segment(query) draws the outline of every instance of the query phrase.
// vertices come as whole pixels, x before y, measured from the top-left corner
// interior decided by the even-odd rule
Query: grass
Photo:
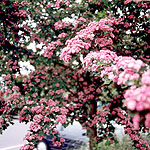
[[[134,150],[136,149],[132,146],[133,144],[132,140],[126,135],[124,135],[122,139],[122,140],[115,144],[115,143],[110,145],[106,145],[106,141],[107,142],[105,139],[102,143],[100,143],[97,145],[96,146],[94,149],[95,150]],[[149,145],[150,143],[150,135],[142,135],[142,139],[147,141]],[[79,150],[89,150],[86,146],[84,147],[83,147]]]
[[[132,142],[127,136],[124,136],[122,139],[122,141],[119,141],[119,142],[115,144],[115,143],[110,145],[106,145],[106,141],[101,142],[103,143],[98,144],[95,150],[134,150],[134,148],[132,146],[133,143]]]

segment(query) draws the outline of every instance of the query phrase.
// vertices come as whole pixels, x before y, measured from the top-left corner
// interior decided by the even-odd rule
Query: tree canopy
[[[48,134],[53,136],[53,144],[60,146],[64,143],[64,139],[58,137],[59,133],[55,128],[60,122],[65,128],[75,120],[81,123],[84,128],[87,129],[87,133],[90,138],[90,150],[94,149],[94,143],[99,143],[106,139],[108,143],[118,142],[114,135],[114,127],[111,122],[112,121],[125,126],[125,134],[128,134],[133,141],[135,149],[146,150],[150,149],[147,141],[141,140],[139,131],[148,132],[150,127],[150,30],[150,1],[134,0],[83,0],[79,2],[72,0],[40,0],[32,1],[28,0],[24,1],[20,0],[2,0],[0,3],[0,66],[1,87],[0,94],[0,132],[6,129],[12,122],[14,113],[18,114],[20,122],[31,123],[27,134],[24,138],[29,142],[20,149],[34,149],[38,141],[41,140]],[[101,103],[101,109],[98,109],[97,103]]]

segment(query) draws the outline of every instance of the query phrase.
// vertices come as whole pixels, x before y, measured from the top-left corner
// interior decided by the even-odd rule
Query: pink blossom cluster
[[[80,52],[82,48],[85,49],[90,49],[88,48],[92,45],[91,44],[83,41],[79,39],[74,38],[70,40],[67,40],[67,42],[68,46],[63,49],[61,54],[60,57],[62,59],[67,62],[68,61],[72,58],[71,54],[78,53]]]
[[[150,113],[147,113],[145,116],[145,122],[144,122],[146,127],[150,128]]]
[[[31,108],[31,112],[34,114],[35,113],[39,114],[43,112],[45,108],[44,105],[37,105]]]
[[[137,113],[134,118],[133,116],[133,124],[130,120],[130,118],[128,114],[121,109],[119,108],[115,108],[112,113],[113,115],[117,115],[118,119],[117,118],[116,123],[123,125],[125,125],[124,130],[125,134],[129,135],[129,136],[133,141],[137,141],[134,143],[136,143],[135,147],[140,150],[147,150],[147,149],[149,150],[150,148],[148,142],[142,139],[141,138],[140,134],[139,136],[136,130],[139,129],[139,124],[136,124],[138,123],[134,121],[140,121],[140,117]]]
[[[5,87],[1,89],[5,92],[3,94],[7,96],[8,95],[12,93],[12,89],[11,91],[8,87]]]
[[[132,2],[132,0],[125,0],[124,3],[125,5]]]
[[[126,107],[132,111],[136,110],[137,111],[142,112],[140,111],[148,110],[149,112],[150,108],[150,92],[149,94],[150,86],[150,71],[149,69],[145,71],[142,75],[141,81],[142,85],[139,87],[134,86],[130,87],[127,91],[126,89],[125,95],[124,93]],[[139,114],[138,114],[133,117],[133,121],[136,128],[139,128],[139,123],[140,121],[139,116],[140,118]],[[150,116],[146,114],[145,116],[146,122],[145,120],[145,125],[146,127],[150,127],[150,121],[149,117],[146,116]]]
[[[59,101],[50,99],[48,100],[45,98],[40,98],[42,99],[38,100],[39,105],[33,106],[35,107],[30,108],[26,106],[21,110],[20,115],[21,116],[19,119],[20,121],[24,121],[28,118],[26,117],[24,117],[28,110],[28,113],[30,113],[34,114],[33,117],[32,121],[29,127],[30,131],[25,137],[25,141],[26,140],[30,143],[32,143],[33,140],[37,139],[41,140],[45,137],[42,135],[35,134],[35,132],[43,131],[43,133],[50,133],[54,135],[55,137],[55,134],[58,134],[58,131],[54,129],[58,123],[66,123],[67,117],[66,119],[67,112],[68,114],[68,109],[65,107],[60,107],[59,104],[60,103]],[[59,140],[57,141],[55,140],[54,142],[57,146],[62,144],[63,141],[64,143],[64,139],[60,139],[60,142]],[[48,115],[52,115],[51,117]],[[54,118],[52,117],[54,114]],[[63,92],[62,88],[61,91]],[[30,114],[27,115],[30,116]],[[32,100],[27,100],[30,101]],[[45,125],[46,122],[46,127]],[[55,118],[55,122],[54,120]]]
[[[65,27],[67,27],[71,24],[73,24],[71,22],[67,22],[67,23],[63,21],[59,20],[60,21],[55,22],[54,26],[55,28],[55,30],[59,30]]]
[[[138,4],[138,7],[148,8],[149,6],[147,5],[149,4],[145,2],[145,3]]]
[[[139,114],[135,114],[132,119],[134,127],[134,128],[138,130],[140,128],[139,125],[140,119],[140,115]]]
[[[15,12],[14,15],[17,15],[19,17],[24,17],[24,19],[27,15],[27,12],[24,10],[19,10],[19,12]]]
[[[46,117],[45,116],[43,122],[44,120],[44,124],[46,122],[50,122],[51,121],[50,118]]]
[[[142,74],[142,79],[141,80],[143,85],[149,85],[150,87],[150,69],[149,69]]]
[[[1,115],[0,118],[0,128],[1,126],[1,125],[4,121],[3,117]]]
[[[43,118],[43,115],[39,114],[40,115],[36,115],[33,117],[33,121],[37,123],[40,123]]]
[[[50,8],[54,5],[52,3],[48,3],[46,6],[46,8]]]
[[[139,74],[134,72],[134,71],[130,69],[127,69],[125,70],[119,74],[118,81],[117,80],[118,85],[124,84],[125,86],[126,84],[127,81],[131,81],[138,80],[140,76],[139,75]],[[131,84],[133,83],[131,82],[130,82]]]
[[[142,1],[143,0],[133,0],[133,2],[138,3]]]
[[[27,131],[27,135],[26,133],[24,140],[26,140],[31,141],[31,140],[36,138],[36,136],[31,134],[33,133],[29,131],[28,133]]]
[[[89,69],[93,71],[97,71],[98,68],[106,65],[109,64],[114,61],[117,56],[115,52],[108,50],[99,50],[101,51],[94,52],[92,51],[89,53],[87,55],[84,59],[83,61],[84,69]]]
[[[55,30],[58,30],[63,28],[63,23],[60,19],[59,21],[55,22],[54,27],[55,25]]]
[[[25,5],[29,6],[31,4],[27,1],[22,1],[20,4],[24,6]]]
[[[50,106],[53,107],[57,105],[58,103],[59,105],[59,101],[55,101],[51,99],[49,99],[47,103],[49,107]]]
[[[56,115],[56,122],[60,122],[61,124],[65,123],[67,118],[66,119],[66,115]]]
[[[62,51],[61,55],[60,56],[61,59],[67,62],[68,61],[72,58],[71,54],[78,53],[83,49],[87,50],[92,46],[91,44],[94,39],[94,38],[96,35],[96,31],[100,32],[104,32],[106,31],[110,32],[110,36],[113,37],[114,37],[113,32],[112,34],[113,28],[111,27],[114,24],[118,24],[118,22],[116,18],[110,18],[112,19],[105,18],[107,19],[102,19],[98,22],[94,21],[90,23],[89,23],[87,27],[79,31],[75,37],[66,41],[66,45],[67,45]],[[108,38],[106,43],[106,38],[105,37],[105,42],[102,42],[103,39],[98,38],[95,42],[96,46],[99,42],[100,46],[105,46],[109,44],[112,44],[112,40],[109,38]],[[110,25],[109,27],[108,24]]]
[[[24,104],[24,103],[23,99],[22,102],[20,98],[21,93],[13,93],[9,95],[11,96],[10,97],[6,99],[9,101],[13,101],[10,103],[17,105],[18,104],[19,105]]]
[[[138,3],[142,1],[142,0],[125,0],[124,3],[126,5],[132,2],[133,1],[133,2]]]
[[[117,60],[116,61],[116,66],[119,68],[123,67],[121,68],[125,69],[129,69],[139,71],[142,66],[145,66],[144,62],[140,61],[142,60],[137,60],[132,57],[124,56],[119,56]]]
[[[62,33],[57,36],[60,38],[64,38],[68,36],[68,34],[66,33]]]
[[[19,93],[20,88],[18,86],[15,85],[12,87],[12,91],[18,91]]]
[[[34,148],[35,147],[28,144],[26,144],[19,149],[21,150],[33,150]]]
[[[127,90],[126,91],[124,95],[125,99],[125,103],[127,108],[133,111],[133,110],[140,111],[146,110],[150,110],[150,96],[149,89],[150,91],[150,86],[143,85],[143,86],[136,88],[138,87],[134,86],[131,87]]]
[[[38,123],[34,122],[31,122],[30,127],[29,126],[30,130],[34,130],[32,131],[36,132],[41,129],[41,127]]]
[[[60,8],[60,4],[62,3],[67,5],[67,7],[70,3],[70,1],[68,0],[57,0],[55,6],[56,8]]]
[[[51,58],[52,54],[53,56],[53,51],[57,48],[55,47],[61,45],[61,43],[58,39],[56,42],[52,42],[47,46],[46,47],[46,48],[42,54],[42,56],[49,58]]]
[[[56,137],[54,137],[53,136],[52,141],[54,145],[55,146],[61,147],[59,146],[63,145],[61,144],[65,142],[65,139],[64,138],[60,138],[58,142],[56,139]]]
[[[126,84],[126,81],[131,80],[135,80],[139,78],[139,74],[138,71],[139,71],[141,67],[145,66],[144,62],[140,61],[142,60],[137,60],[131,57],[123,56],[119,56],[117,60],[116,61],[115,69],[116,68],[115,72],[118,74],[118,79],[117,83],[120,85],[121,84]],[[121,71],[120,73],[119,69],[123,69],[122,73]]]
[[[22,6],[26,6],[24,5],[29,6],[30,4],[30,3],[26,1],[22,1],[19,3],[18,1],[14,1],[16,2],[13,2],[13,6],[17,8],[17,7],[21,5]]]
[[[98,38],[96,39],[95,40],[95,44],[99,46],[99,47],[103,47],[108,45],[112,45],[113,43],[112,39],[110,38]]]
[[[81,21],[86,22],[86,19],[82,17],[81,17],[77,20]]]
[[[68,111],[69,110],[64,107],[62,107],[61,106],[60,111],[62,115],[67,115]]]
[[[7,80],[11,79],[11,75],[9,74],[8,74],[2,78],[4,79],[2,80]],[[9,60],[8,63],[10,62]]]
[[[121,56],[118,57],[115,52],[113,52],[109,50],[102,50],[95,52],[91,51],[91,52],[87,54],[83,61],[83,68],[85,69],[89,69],[92,71],[98,71],[99,68],[100,70],[101,75],[102,79],[105,75],[107,75],[109,79],[115,82],[120,85],[123,84],[127,84],[125,83],[129,80],[130,81],[138,80],[140,76],[139,73],[138,73],[141,67],[145,66],[145,65],[141,60],[137,60],[131,57]],[[144,81],[144,76],[143,79]]]
[[[98,123],[103,124],[106,122],[106,118],[110,113],[111,112],[99,110],[97,113],[97,115],[93,118],[95,119],[91,120],[91,124],[90,122],[89,127],[91,127]]]
[[[109,79],[115,82],[117,82],[118,85],[125,84],[128,80],[131,81],[138,80],[140,76],[139,73],[138,73],[141,67],[145,66],[145,65],[141,60],[137,60],[131,57],[121,56],[118,57],[113,51],[113,56],[114,56],[112,60],[111,59],[112,63],[111,64],[105,63],[103,63],[103,68],[101,70],[101,77],[105,77],[103,76],[107,75]],[[90,52],[84,59],[84,63],[86,61],[91,63],[86,63],[86,69],[91,69],[93,71],[97,71],[97,68],[101,67],[101,65],[97,65],[97,63],[101,64],[98,62],[104,60],[110,63],[110,61],[108,59],[108,54],[107,56],[104,52],[103,58],[98,57],[98,53],[96,59],[91,54]],[[91,60],[93,59],[97,61],[90,62],[92,61]],[[105,51],[104,49],[103,51]],[[109,51],[108,49],[107,51]]]
[[[80,22],[84,22],[85,24],[86,20],[86,19],[82,17],[80,17],[80,18],[75,20],[75,23],[73,28],[71,29],[74,30],[78,27],[78,26]],[[84,23],[83,26],[80,28],[85,27]]]
[[[95,35],[94,34],[95,31],[107,31],[112,32],[113,30],[113,28],[108,26],[107,24],[111,25],[117,21],[117,20],[108,19],[106,18],[107,19],[102,19],[98,22],[94,21],[88,24],[88,26],[84,29],[80,30],[77,34],[76,37],[80,38],[93,40]]]

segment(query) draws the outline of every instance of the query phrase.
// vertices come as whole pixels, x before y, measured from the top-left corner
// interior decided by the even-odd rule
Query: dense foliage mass
[[[60,123],[65,127],[72,123],[75,120],[81,123],[82,126],[87,129],[87,133],[90,138],[90,149],[94,149],[94,143],[99,143],[106,139],[108,145],[116,141],[114,134],[114,128],[111,122],[112,120],[119,124],[124,125],[125,133],[129,135],[133,141],[135,149],[146,150],[150,149],[148,143],[140,138],[140,132],[149,131],[150,125],[150,53],[150,1],[134,0],[83,0],[79,2],[72,0],[43,0],[30,1],[14,0],[2,0],[0,3],[0,66],[1,87],[0,96],[0,132],[6,129],[12,122],[13,113],[18,114],[20,122],[31,122],[28,132],[24,139],[29,142],[20,149],[33,149],[38,141],[43,139],[46,134],[54,136],[52,144],[60,146],[65,140],[58,137],[59,134],[55,127]],[[97,103],[101,103],[101,109],[97,109]]]

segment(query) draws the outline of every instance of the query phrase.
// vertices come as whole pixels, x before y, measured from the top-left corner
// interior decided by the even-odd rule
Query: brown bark
[[[96,124],[95,127],[91,127],[87,132],[88,132],[89,142],[89,150],[93,150],[93,148],[95,145],[94,137],[98,136],[97,135],[97,133]],[[89,111],[86,113],[88,113],[91,120],[93,119],[93,115],[95,115],[97,110],[97,102],[94,100],[92,104],[87,108],[90,108],[86,111]]]

